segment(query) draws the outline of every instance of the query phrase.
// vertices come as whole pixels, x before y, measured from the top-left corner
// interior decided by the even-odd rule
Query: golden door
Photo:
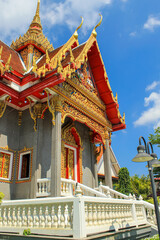
[[[75,180],[75,172],[74,174],[75,169],[74,164],[75,166],[75,150],[71,148],[65,146],[65,154],[66,162],[65,160],[66,166],[66,177],[67,179],[71,177],[71,179]]]

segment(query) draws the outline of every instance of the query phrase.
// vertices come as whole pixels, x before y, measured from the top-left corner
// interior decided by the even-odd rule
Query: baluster
[[[93,224],[96,225],[97,225],[97,205],[95,203],[93,206]]]
[[[28,223],[27,218],[25,211],[25,207],[23,207],[22,214],[22,226],[27,227],[27,221]]]
[[[60,227],[63,228],[65,227],[65,222],[64,211],[62,209],[62,205],[61,207],[61,215],[60,220],[61,224],[60,222]]]
[[[9,208],[8,211],[8,226],[12,227],[10,226],[12,226],[12,221],[11,212],[11,208]]]
[[[109,221],[109,205],[107,203],[105,206],[105,222],[107,226],[109,223],[108,219]]]
[[[43,214],[43,210],[41,206],[39,212],[39,216],[40,224],[39,222],[40,226],[40,227],[44,228],[45,226],[45,219]]]
[[[51,228],[51,217],[48,210],[48,206],[46,206],[45,211],[45,226]]]
[[[38,191],[39,189],[39,194],[41,194],[42,193],[41,188],[41,182],[39,182],[39,187]]]
[[[45,182],[42,182],[42,194],[46,193],[45,192]]]
[[[113,206],[111,205],[109,205],[109,222],[112,226],[113,222],[113,216],[112,212],[113,210]]]
[[[57,228],[58,226],[58,218],[55,212],[55,208],[56,207],[52,206],[51,219],[52,226],[53,228]]]
[[[16,210],[14,206],[12,214],[12,226],[16,227],[17,225],[17,221]]]
[[[29,227],[33,227],[33,219],[31,211],[31,207],[28,207],[28,225]]]
[[[89,205],[85,204],[85,216],[86,226],[90,225],[89,224],[89,223],[88,220],[89,222],[88,213],[88,206]]]
[[[101,220],[101,205],[99,203],[98,208],[98,224],[100,225],[102,221]]]
[[[3,215],[3,226],[5,226],[6,228],[7,224],[7,208],[4,208]]]
[[[18,207],[17,216],[17,224],[20,228],[22,225],[22,219],[20,209],[20,207]]]
[[[92,204],[89,204],[88,213],[88,222],[90,226],[93,224],[92,217]]]
[[[64,220],[65,228],[70,228],[70,219],[68,209],[68,205],[65,205],[64,216]]]
[[[102,224],[105,224],[105,215],[104,204],[102,204],[102,215],[101,216],[102,220]]]
[[[33,216],[33,223],[34,227],[37,227],[38,229],[39,225],[39,218],[37,214],[37,209],[38,208],[34,207]]]

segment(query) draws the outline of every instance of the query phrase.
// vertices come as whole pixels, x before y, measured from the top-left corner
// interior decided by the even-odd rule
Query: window
[[[30,175],[30,171],[31,159],[31,152],[29,151],[30,152],[25,152],[20,154],[19,170],[18,178],[19,180],[24,179],[29,179]]]
[[[12,170],[13,155],[14,154],[7,151],[1,151],[0,149],[0,179],[9,180],[11,180]]]

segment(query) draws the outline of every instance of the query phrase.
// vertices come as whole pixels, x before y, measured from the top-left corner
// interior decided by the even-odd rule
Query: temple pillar
[[[43,137],[42,139],[43,123],[43,119],[38,118],[37,121],[37,129],[34,133],[34,137],[33,152],[33,157],[34,161],[32,161],[32,170],[31,187],[30,198],[36,198],[37,186],[37,179],[40,178],[41,178],[41,172],[40,165],[39,161],[41,152],[39,151],[42,149],[42,145]]]
[[[55,96],[54,98],[55,112],[55,125],[52,125],[52,130],[51,149],[51,196],[53,197],[57,197],[61,196],[61,100],[59,96]]]
[[[97,164],[97,156],[95,150],[95,148],[92,142],[91,145],[91,150],[92,156],[91,154],[92,162],[93,176],[94,181],[93,186],[93,188],[98,187],[98,179]]]
[[[106,143],[105,144],[103,156],[104,166],[105,181],[105,185],[110,187],[111,189],[112,187],[112,181],[111,168],[110,153],[109,145],[109,141],[110,140],[106,139]]]

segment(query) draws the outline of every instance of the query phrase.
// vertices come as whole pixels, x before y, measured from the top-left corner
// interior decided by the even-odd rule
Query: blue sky
[[[141,164],[131,162],[131,160],[137,153],[138,139],[141,135],[148,141],[149,134],[154,132],[154,128],[160,125],[160,0],[76,0],[41,0],[41,16],[44,32],[53,44],[55,48],[66,42],[70,37],[81,21],[80,16],[84,16],[84,23],[82,27],[79,31],[79,42],[81,43],[87,40],[91,33],[93,28],[99,20],[99,13],[103,14],[103,20],[101,25],[97,30],[98,35],[97,39],[102,56],[114,95],[118,92],[118,99],[121,115],[124,111],[126,115],[126,130],[115,132],[112,136],[112,147],[121,167],[127,167],[131,176],[135,174],[147,174],[146,163]],[[36,0],[8,0],[6,1],[0,0],[1,13],[0,18],[0,37],[5,43],[9,44],[19,36],[25,33],[34,15],[37,2]],[[154,147],[156,153],[160,158],[160,149]]]

